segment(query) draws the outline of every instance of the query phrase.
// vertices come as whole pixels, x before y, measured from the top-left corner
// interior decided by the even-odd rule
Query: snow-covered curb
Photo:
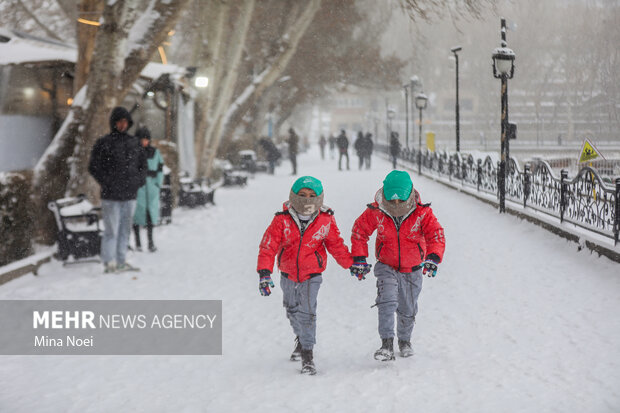
[[[26,258],[11,263],[4,266],[0,267],[0,285],[31,272],[36,276],[40,266],[45,263],[50,262],[53,252],[50,247],[50,250],[34,254]]]

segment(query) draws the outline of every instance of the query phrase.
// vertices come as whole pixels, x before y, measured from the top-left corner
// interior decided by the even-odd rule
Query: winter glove
[[[421,274],[426,275],[429,277],[434,277],[437,275],[438,263],[440,261],[439,257],[435,254],[429,254],[426,258],[426,260],[422,263],[423,269]]]
[[[438,264],[431,260],[427,260],[423,262],[423,267],[422,274],[425,275],[425,274],[429,277],[435,277],[437,273],[438,266],[436,265]]]
[[[272,293],[270,287],[272,288],[275,286],[271,278],[271,273],[267,270],[260,270],[259,273],[260,280],[259,281],[259,291],[262,296],[268,296]]]
[[[366,257],[354,257],[354,261],[353,265],[349,268],[352,276],[357,277],[359,281],[365,279],[365,275],[369,273],[371,269],[371,265],[366,263]]]

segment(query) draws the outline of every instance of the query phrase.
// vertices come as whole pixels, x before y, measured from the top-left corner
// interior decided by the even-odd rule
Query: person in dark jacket
[[[276,146],[271,139],[267,138],[260,138],[259,143],[265,152],[266,159],[269,164],[269,174],[274,174],[275,168],[276,163],[281,156],[282,156],[280,152]]]
[[[389,147],[390,154],[392,159],[393,169],[396,169],[397,165],[397,159],[400,153],[401,147],[400,141],[399,140],[399,136],[397,132],[391,132],[391,135]]]
[[[363,147],[364,143],[364,136],[362,131],[359,131],[358,134],[357,138],[354,143],[354,147],[359,160],[359,167],[360,171],[362,169],[365,157],[365,148]]]
[[[329,147],[330,159],[334,159],[335,158],[335,154],[334,154],[336,146],[336,139],[333,135],[333,134],[329,136],[328,141]]]
[[[325,149],[327,142],[327,140],[324,135],[321,135],[319,141],[319,143],[321,158],[323,161],[325,158]]]
[[[147,230],[148,244],[148,250],[155,253],[156,249],[153,239],[153,226],[159,223],[160,199],[160,189],[163,182],[163,169],[164,163],[160,151],[156,148],[150,145],[151,141],[151,136],[150,132],[145,126],[137,130],[135,136],[140,141],[140,145],[145,149],[148,167],[146,181],[145,185],[138,190],[136,208],[134,215],[134,230],[136,250],[142,251],[140,236],[140,226],[146,226]]]
[[[299,141],[299,137],[293,128],[289,128],[288,151],[292,166],[292,175],[297,175],[297,163],[296,159],[298,151]]]
[[[370,133],[366,133],[362,141],[362,142],[361,146],[364,153],[364,160],[366,165],[366,169],[370,169],[371,165],[371,156],[373,151],[373,147],[374,145],[372,139],[372,134]]]
[[[346,156],[346,167],[349,171],[349,158],[348,151],[349,141],[347,137],[344,129],[342,129],[341,132],[336,141],[336,145],[338,146],[339,152],[338,169],[342,171],[341,164],[342,158]]]
[[[137,139],[126,132],[134,125],[130,114],[124,107],[115,107],[112,112],[109,119],[111,132],[97,140],[92,150],[89,165],[89,172],[99,184],[101,188],[102,212],[104,223],[104,231],[101,244],[101,254],[105,273],[135,269],[125,261],[138,188],[145,184],[147,168],[147,158],[144,150],[139,144]]]

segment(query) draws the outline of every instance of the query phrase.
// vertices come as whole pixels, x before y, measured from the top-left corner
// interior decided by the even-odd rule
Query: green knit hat
[[[405,171],[394,170],[387,175],[383,182],[383,193],[386,200],[400,200],[404,201],[408,199],[412,190],[412,182],[409,174]]]
[[[323,187],[321,181],[311,176],[302,176],[295,181],[291,189],[296,195],[303,188],[308,188],[314,191],[318,197],[323,193]]]

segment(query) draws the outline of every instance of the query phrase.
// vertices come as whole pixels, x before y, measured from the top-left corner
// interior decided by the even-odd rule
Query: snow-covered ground
[[[425,279],[413,341],[416,356],[391,363],[378,363],[371,356],[380,343],[376,329],[374,276],[360,283],[331,259],[319,296],[318,331],[315,359],[319,373],[313,377],[299,375],[299,365],[288,360],[294,339],[282,307],[279,286],[271,297],[259,296],[255,268],[257,250],[262,233],[287,196],[293,182],[287,162],[273,176],[257,175],[246,188],[220,188],[216,193],[217,206],[198,210],[176,210],[171,225],[155,229],[159,252],[129,255],[131,262],[142,267],[142,272],[105,276],[100,265],[88,264],[67,268],[56,262],[42,266],[39,277],[29,275],[0,286],[0,299],[223,299],[224,331],[224,356],[0,356],[0,412],[375,412],[620,412],[620,265],[585,251],[577,252],[574,245],[516,217],[498,214],[491,206],[426,179],[412,176],[424,202],[430,202],[446,233],[447,250],[436,279]],[[299,173],[316,175],[325,185],[325,203],[335,209],[337,221],[348,245],[352,223],[372,199],[390,165],[376,157],[371,171],[338,171],[334,160],[320,161],[317,149],[299,158]]]

